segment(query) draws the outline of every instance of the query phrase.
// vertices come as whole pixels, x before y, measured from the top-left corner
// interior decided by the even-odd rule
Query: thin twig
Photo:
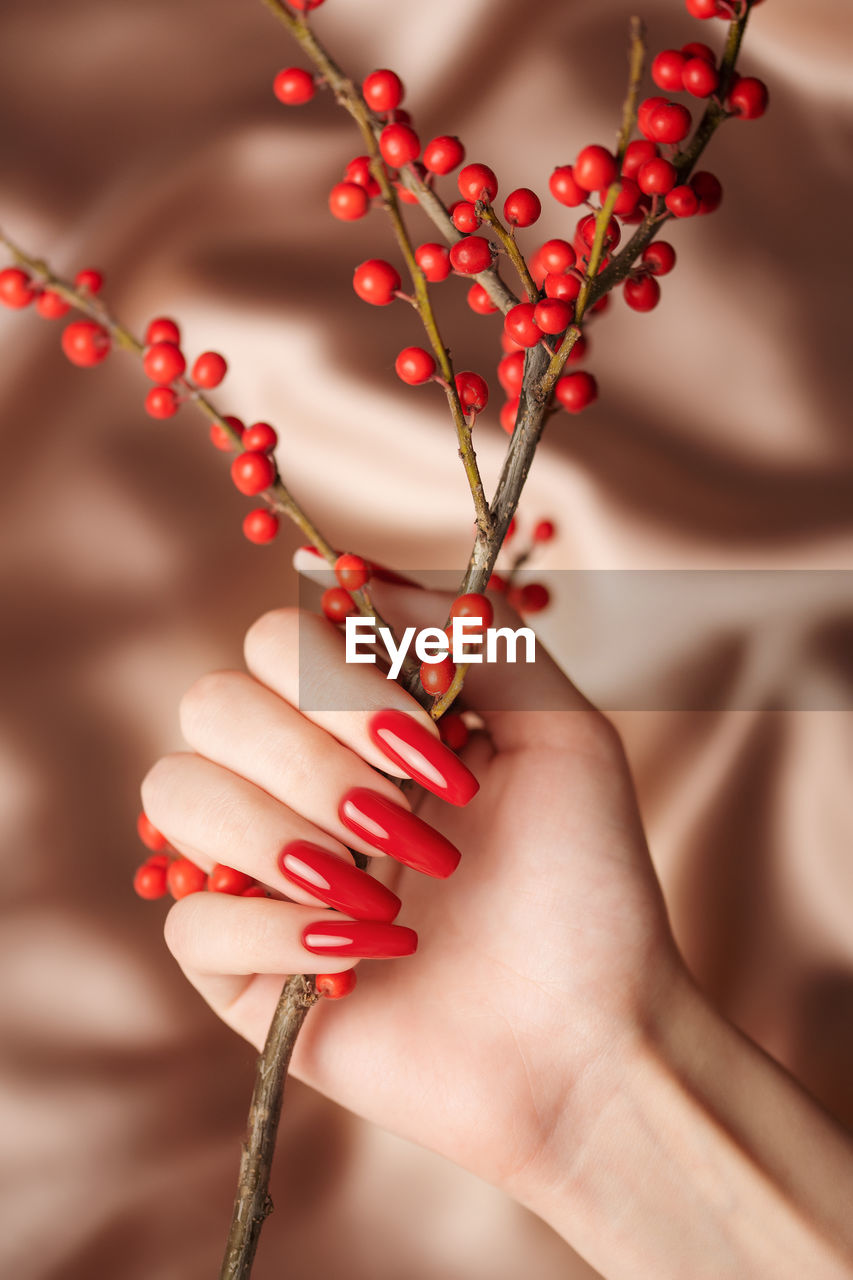
[[[514,265],[526,293],[529,301],[536,302],[539,297],[539,291],[534,282],[524,259],[514,238],[504,226],[492,206],[481,202],[476,202],[476,211],[482,218],[495,232],[502,246]]]

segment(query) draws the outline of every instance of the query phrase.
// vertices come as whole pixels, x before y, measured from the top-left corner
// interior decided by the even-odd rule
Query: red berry
[[[552,239],[545,242],[539,249],[537,253],[547,273],[563,273],[575,265],[576,257],[574,250],[567,241],[560,239]]]
[[[74,284],[80,290],[92,294],[98,294],[103,286],[104,280],[103,274],[99,270],[90,268],[81,270],[75,275]]]
[[[582,282],[581,278],[578,274],[571,272],[565,274],[549,273],[544,279],[544,288],[547,297],[561,300],[565,302],[573,302],[579,294]]]
[[[675,166],[661,156],[644,163],[637,174],[637,182],[641,191],[648,195],[666,195],[676,184],[678,176]]]
[[[652,310],[658,303],[660,299],[660,287],[656,278],[649,274],[643,274],[635,278],[630,277],[624,282],[623,293],[626,303],[633,309],[640,312],[646,312]]]
[[[468,412],[479,413],[485,409],[489,398],[489,390],[486,381],[477,373],[470,371],[461,371],[455,375],[455,384],[461,405]]]
[[[270,895],[266,891],[260,884],[253,884],[239,895],[244,898],[266,898]]]
[[[404,87],[402,81],[391,69],[379,69],[369,74],[362,83],[362,93],[366,103],[371,110],[378,113],[387,113],[398,107],[404,96]]]
[[[70,304],[58,294],[50,290],[46,290],[35,299],[35,309],[42,318],[49,319],[58,319],[64,317],[70,309]]]
[[[481,620],[482,630],[491,627],[494,617],[493,606],[486,596],[475,592],[470,592],[456,598],[450,608],[450,618],[464,618]]]
[[[293,8],[301,12],[311,10],[317,7],[325,1],[323,0],[288,0],[288,4]]]
[[[578,413],[596,400],[598,395],[597,383],[594,376],[585,371],[578,371],[566,375],[557,380],[555,391],[555,396],[564,409],[572,413]]]
[[[344,181],[362,186],[370,197],[379,195],[381,190],[378,183],[370,171],[370,156],[363,155],[356,157],[347,163],[344,174]]]
[[[457,137],[453,136],[442,135],[431,140],[424,149],[423,156],[424,167],[431,172],[441,175],[449,173],[465,159],[465,149]]]
[[[21,309],[29,305],[36,296],[36,291],[27,272],[15,267],[9,267],[0,271],[0,302],[7,307],[14,309]]]
[[[254,544],[262,545],[272,542],[275,538],[279,529],[279,519],[267,506],[251,510],[243,519],[242,528],[245,537]]]
[[[654,241],[645,248],[642,254],[641,261],[650,270],[652,275],[659,276],[667,274],[674,268],[676,261],[676,254],[674,248],[668,242],[660,241]]]
[[[154,853],[159,853],[168,848],[168,842],[165,836],[156,829],[144,812],[140,812],[137,818],[137,832],[140,839],[145,846]]]
[[[699,214],[707,214],[715,211],[722,202],[723,190],[719,180],[712,173],[705,171],[700,171],[693,174],[690,180],[690,185],[699,199]]]
[[[300,67],[287,67],[278,72],[273,81],[273,91],[277,99],[285,105],[302,105],[313,99],[316,91],[316,83],[312,74]]]
[[[228,865],[216,863],[209,874],[207,886],[208,890],[233,896],[240,896],[255,883],[254,878]]]
[[[465,234],[475,232],[481,223],[474,204],[463,200],[455,203],[451,212],[451,219],[456,229]]]
[[[316,993],[320,996],[329,999],[340,999],[350,994],[355,988],[357,981],[355,967],[342,972],[331,974],[316,974],[314,980]]]
[[[588,192],[575,181],[571,165],[556,167],[549,180],[549,189],[553,197],[562,204],[569,207],[575,207],[585,203],[588,197]]]
[[[267,454],[254,451],[245,451],[237,455],[231,465],[231,478],[236,488],[245,495],[255,495],[270,487],[275,478],[275,466]]]
[[[556,334],[564,332],[572,320],[574,313],[574,308],[571,304],[561,300],[547,298],[536,304],[534,311],[534,321],[542,331],[548,334]]]
[[[420,141],[418,135],[410,126],[399,123],[388,124],[382,131],[379,140],[379,147],[383,158],[390,167],[398,169],[417,158],[420,152]]]
[[[487,586],[487,590],[495,592],[502,593],[506,591],[508,584],[507,579],[498,573],[494,572],[490,576]]]
[[[417,263],[426,278],[430,282],[440,282],[447,278],[451,272],[451,267],[449,251],[445,246],[430,242],[418,246],[414,254]]]
[[[328,201],[329,209],[333,216],[342,221],[353,221],[365,216],[369,208],[369,197],[364,187],[359,184],[351,182],[342,182],[335,185],[330,191]]]
[[[489,241],[480,236],[472,235],[463,238],[452,245],[449,252],[451,265],[456,273],[468,275],[477,274],[488,269],[492,262],[492,249]]]
[[[534,582],[525,585],[521,588],[516,598],[510,601],[522,612],[529,613],[540,612],[546,608],[550,602],[550,594],[548,590],[543,584]]]
[[[197,385],[206,389],[213,389],[222,383],[227,371],[227,362],[220,353],[209,351],[201,354],[195,361],[192,371],[192,378]]]
[[[631,178],[635,180],[642,165],[655,158],[659,152],[655,143],[645,139],[629,142],[624,156],[622,167],[622,175],[627,178]]]
[[[519,351],[525,350],[508,335],[505,330],[502,330],[500,339],[501,349],[506,354],[510,354]]]
[[[695,18],[704,20],[712,18],[718,15],[721,11],[719,0],[685,0],[685,6],[689,14]]]
[[[432,696],[440,696],[448,690],[454,677],[456,670],[454,663],[448,655],[433,662],[423,662],[420,667],[420,682],[425,691]]]
[[[180,899],[194,893],[204,890],[207,878],[204,872],[198,866],[188,859],[181,857],[173,861],[167,871],[167,886],[169,891],[175,899]]]
[[[111,342],[108,331],[100,324],[86,319],[70,323],[64,330],[61,339],[62,350],[70,362],[80,367],[92,367],[102,362],[109,354]]]
[[[700,57],[695,57],[690,59],[685,63],[683,71],[683,88],[692,95],[701,98],[707,98],[716,92],[719,86],[719,75],[715,65]]]
[[[221,451],[233,451],[237,446],[229,435],[219,423],[214,422],[210,429],[210,439],[214,446]],[[240,436],[244,429],[244,425],[240,419],[233,416],[224,417],[225,422]]]
[[[145,411],[155,419],[168,419],[177,413],[179,406],[177,393],[170,387],[159,386],[149,389],[145,399]]]
[[[479,200],[489,204],[493,202],[498,190],[498,180],[493,170],[484,164],[472,163],[463,167],[458,176],[458,188],[462,198],[473,203]]]
[[[498,379],[504,391],[510,396],[517,395],[520,391],[523,379],[524,361],[525,357],[523,351],[518,351],[505,356],[500,362],[497,369]]]
[[[143,367],[146,374],[151,380],[161,385],[170,383],[185,372],[186,364],[185,359],[179,347],[175,343],[159,341],[153,344],[146,352],[143,358]]]
[[[321,599],[321,608],[326,618],[337,624],[342,623],[346,617],[358,612],[357,606],[348,591],[341,587],[331,587],[324,592]]]
[[[145,335],[145,345],[150,346],[162,342],[169,342],[176,345],[180,345],[180,329],[175,321],[166,317],[160,317],[152,320],[147,327]]]
[[[623,175],[620,180],[620,189],[613,206],[613,214],[621,218],[630,217],[634,212],[641,197],[640,188],[634,180]],[[602,200],[607,193],[602,192]]]
[[[536,323],[535,318],[535,306],[531,303],[520,303],[510,309],[504,317],[504,327],[507,334],[521,347],[533,347],[542,337],[542,331]]]
[[[616,179],[618,171],[616,159],[610,151],[600,145],[589,145],[580,151],[572,170],[575,183],[587,192],[596,191],[608,188]]]
[[[591,248],[594,242],[596,229],[596,214],[588,214],[581,219],[577,226],[576,234],[582,243]],[[612,250],[619,244],[621,237],[621,231],[618,223],[615,218],[611,217],[608,222],[605,232],[604,243],[605,252]]]
[[[429,381],[435,371],[435,361],[431,354],[419,347],[406,347],[398,355],[395,362],[395,369],[400,379],[410,385],[419,385]]]
[[[698,57],[707,61],[716,66],[717,57],[712,49],[706,44],[697,42],[690,42],[681,47],[681,52],[688,58]]]
[[[507,434],[512,435],[514,431],[515,426],[520,404],[520,398],[518,395],[506,401],[502,407],[499,414],[499,421],[501,426]]]
[[[509,194],[504,203],[504,218],[508,224],[520,227],[527,227],[533,225],[539,218],[541,214],[541,202],[535,192],[528,188],[521,187]]]
[[[649,114],[646,132],[649,137],[660,143],[673,144],[683,140],[690,132],[692,118],[689,110],[681,104],[673,102],[665,102],[657,107]]]
[[[669,92],[679,92],[682,88],[682,72],[687,60],[682,52],[668,48],[657,54],[652,62],[651,73],[654,83],[660,88]]]
[[[667,99],[660,96],[652,96],[642,101],[639,106],[637,116],[637,126],[646,139],[652,140],[652,136],[649,130],[649,124],[652,113],[659,107],[666,104]],[[635,144],[631,143],[626,152],[626,160],[628,153]],[[624,168],[623,173],[628,171]],[[645,160],[639,162],[645,163]]]
[[[485,289],[478,282],[474,282],[469,289],[466,296],[468,305],[475,313],[484,315],[496,312],[498,308],[492,301]]]
[[[454,751],[459,752],[466,746],[469,739],[469,731],[462,716],[458,714],[452,713],[442,717],[438,722],[438,726],[441,738],[445,745]]]
[[[699,199],[691,186],[681,185],[674,188],[666,197],[665,201],[667,209],[676,217],[691,217],[699,211]]]
[[[554,537],[555,531],[555,527],[554,523],[548,520],[542,520],[537,523],[533,531],[533,541],[544,543],[549,541]]]
[[[758,118],[764,114],[767,108],[769,100],[769,94],[766,84],[758,78],[752,77],[744,77],[738,79],[729,90],[726,99],[726,106],[734,114],[740,118],[749,120]]]
[[[270,424],[263,422],[259,422],[245,428],[240,424],[242,446],[244,450],[262,453],[272,453],[278,444],[278,434]]]
[[[372,305],[385,306],[394,301],[395,293],[401,288],[401,278],[396,269],[389,263],[383,260],[371,259],[360,264],[355,270],[353,278],[353,287],[358,296]]]
[[[350,553],[344,553],[337,558],[334,567],[336,577],[339,585],[349,591],[359,590],[366,584],[370,577],[370,567],[360,556]]]
[[[162,865],[154,864],[147,859],[135,872],[133,880],[133,887],[136,894],[141,898],[147,900],[156,900],[162,898],[167,890],[167,867]]]

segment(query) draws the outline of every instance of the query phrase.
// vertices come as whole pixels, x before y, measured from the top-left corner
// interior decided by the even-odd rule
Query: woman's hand
[[[574,1122],[580,1143],[588,1118],[597,1113],[600,1073],[617,1068],[678,969],[661,895],[649,860],[627,765],[614,728],[577,691],[540,648],[536,663],[471,667],[466,698],[481,713],[487,732],[475,734],[462,756],[480,783],[479,793],[462,807],[428,794],[412,820],[409,800],[378,770],[404,777],[375,734],[374,713],[392,707],[437,750],[439,772],[456,769],[456,801],[468,799],[466,778],[425,712],[375,666],[345,665],[343,638],[325,619],[286,610],[264,615],[246,635],[247,674],[223,671],[199,680],[182,703],[182,729],[195,752],[159,760],[143,783],[144,810],[177,849],[207,868],[219,860],[246,872],[289,900],[196,894],[174,904],[166,924],[167,941],[185,973],[222,1019],[257,1046],[262,1046],[285,973],[341,971],[356,962],[349,956],[305,950],[303,931],[320,940],[360,908],[382,926],[355,924],[356,955],[405,953],[418,937],[417,954],[360,965],[358,988],[348,1000],[316,1007],[304,1026],[291,1063],[294,1074],[352,1110],[511,1190],[523,1188],[556,1126]],[[282,873],[279,852],[294,840],[307,841],[337,855],[351,906],[346,917],[306,891],[305,861],[289,861],[303,875],[301,887]],[[379,604],[394,623],[432,625],[448,611],[445,597],[385,586]],[[430,876],[385,857],[352,827],[353,814],[387,816],[389,803],[400,827],[390,851],[435,873]],[[349,847],[377,857],[370,869],[402,899],[398,925],[387,924],[396,904],[369,876],[354,888]],[[315,681],[331,711],[298,710]],[[497,625],[519,625],[509,611]],[[489,710],[510,699],[514,710]]]

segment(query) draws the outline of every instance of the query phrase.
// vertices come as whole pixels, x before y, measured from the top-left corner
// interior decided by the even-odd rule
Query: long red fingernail
[[[329,851],[308,841],[297,840],[283,847],[278,859],[280,870],[288,880],[304,889],[328,905],[359,919],[378,921],[392,921],[399,911],[402,903],[396,895],[368,874]]]
[[[424,788],[453,804],[461,806],[467,804],[479,790],[479,784],[476,778],[451,750],[408,714],[395,709],[385,709],[373,714],[368,723],[368,731],[372,741],[388,757]]]
[[[302,945],[310,952],[321,955],[339,955],[364,958],[389,958],[410,955],[417,950],[418,937],[415,931],[409,928],[386,923],[362,921],[342,921],[329,919],[311,923],[302,931]]]
[[[342,798],[338,812],[343,823],[368,843],[407,866],[434,877],[446,878],[456,869],[461,857],[459,850],[441,834],[411,812],[376,792],[365,788],[356,787],[349,790]]]

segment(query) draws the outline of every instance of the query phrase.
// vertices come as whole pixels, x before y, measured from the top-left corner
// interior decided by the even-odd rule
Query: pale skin
[[[486,724],[462,754],[481,784],[471,804],[458,809],[415,789],[408,800],[378,770],[405,777],[368,739],[369,712],[395,706],[432,728],[428,715],[374,666],[346,667],[341,636],[326,622],[282,610],[262,617],[246,635],[246,672],[221,672],[198,681],[181,704],[182,729],[193,752],[164,758],[142,784],[144,810],[176,847],[206,868],[223,860],[288,898],[248,899],[198,893],[174,905],[167,920],[166,940],[188,978],[227,1025],[261,1047],[285,973],[345,970],[356,961],[308,954],[299,941],[303,927],[333,913],[285,881],[276,867],[276,852],[292,838],[309,839],[349,859],[345,845],[376,857],[370,869],[403,899],[399,922],[418,931],[415,956],[362,962],[353,996],[312,1010],[293,1054],[292,1073],[350,1110],[446,1157],[499,1187],[538,1213],[606,1277],[827,1279],[853,1276],[853,1146],[848,1136],[783,1070],[722,1018],[696,989],[673,942],[662,895],[649,856],[627,763],[615,730],[543,654],[534,666],[473,668],[466,692]],[[464,852],[459,869],[444,882],[401,867],[352,835],[337,819],[338,798],[351,786],[364,786],[417,810]],[[395,624],[431,625],[446,612],[447,601],[432,594],[382,587],[380,605]],[[298,710],[298,641],[310,647],[337,711]],[[488,710],[510,686],[519,703],[549,710]]]

